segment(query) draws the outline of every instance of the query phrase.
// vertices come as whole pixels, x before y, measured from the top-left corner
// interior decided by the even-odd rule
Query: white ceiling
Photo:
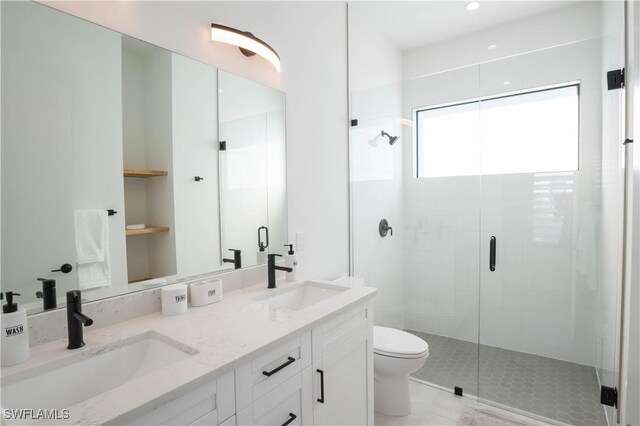
[[[407,50],[450,39],[503,24],[520,20],[526,17],[535,15],[577,3],[574,1],[481,1],[481,7],[474,11],[466,11],[466,4],[470,1],[357,1],[349,3],[350,14],[362,14],[387,38],[401,50]]]

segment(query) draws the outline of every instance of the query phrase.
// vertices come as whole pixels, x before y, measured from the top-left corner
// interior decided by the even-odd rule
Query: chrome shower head
[[[386,132],[385,131],[381,131],[381,136],[387,136],[385,137],[389,138],[389,145],[394,145],[397,140],[399,139],[399,136],[392,136]]]

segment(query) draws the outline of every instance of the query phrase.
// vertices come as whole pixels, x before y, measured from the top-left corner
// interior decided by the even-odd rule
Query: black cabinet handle
[[[51,270],[51,272],[61,272],[66,274],[67,273],[71,272],[73,269],[72,265],[67,263],[65,263],[58,269]]]
[[[493,236],[490,239],[490,251],[489,268],[491,272],[495,271],[496,259],[496,238],[497,237]]]
[[[263,373],[262,374],[268,377],[276,373],[295,362],[297,360],[296,359],[292,357],[288,357],[287,361],[281,365],[270,371],[263,371]]]
[[[320,391],[321,395],[320,398],[317,399],[317,401],[324,404],[325,403],[324,390],[324,371],[320,369],[315,370],[319,373],[320,373]]]
[[[281,425],[283,426],[287,426],[294,421],[297,417],[295,414],[291,413],[289,413],[289,418],[286,422]]]
[[[194,180],[197,182],[199,182],[205,179],[199,176],[195,176]]]

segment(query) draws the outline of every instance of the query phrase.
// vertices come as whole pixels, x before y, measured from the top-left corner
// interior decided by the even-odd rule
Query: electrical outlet
[[[296,251],[304,251],[305,247],[305,236],[303,232],[297,232],[296,235]]]

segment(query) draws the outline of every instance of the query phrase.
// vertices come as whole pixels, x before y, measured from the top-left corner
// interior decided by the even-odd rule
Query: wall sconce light
[[[212,23],[211,26],[211,37],[213,41],[220,42],[237,46],[244,55],[249,57],[257,54],[271,63],[279,73],[281,68],[279,56],[275,50],[266,43],[249,32],[240,31],[234,28]]]

